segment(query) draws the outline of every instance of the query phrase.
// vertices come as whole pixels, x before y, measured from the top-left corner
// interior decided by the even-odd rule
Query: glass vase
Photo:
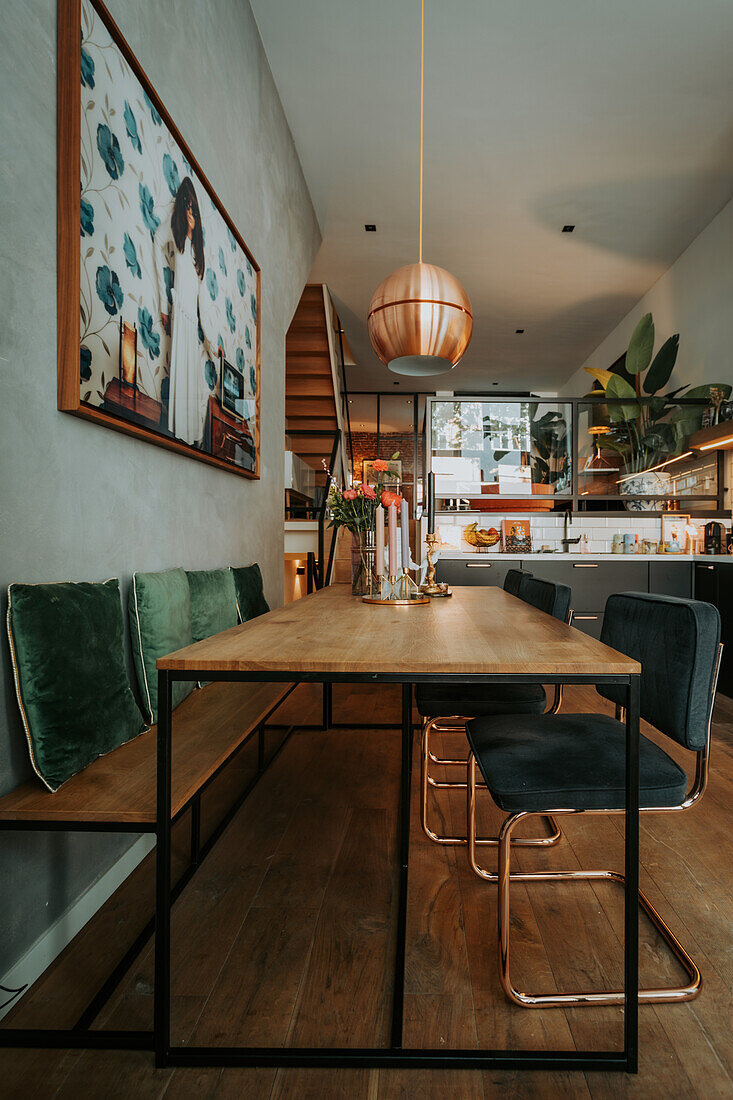
[[[352,587],[352,596],[363,596],[368,594],[370,589],[370,581],[374,565],[374,539],[373,532],[352,533],[351,561]]]

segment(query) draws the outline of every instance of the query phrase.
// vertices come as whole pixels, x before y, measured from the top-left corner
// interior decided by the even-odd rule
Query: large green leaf
[[[684,395],[684,399],[700,399],[709,400],[711,396],[711,390],[714,388],[720,390],[723,394],[725,401],[730,397],[733,387],[729,384],[715,382],[717,383],[707,383],[693,388],[687,391]]]
[[[655,336],[653,319],[651,313],[647,313],[641,318],[632,335],[626,354],[625,367],[627,372],[631,374],[637,374],[646,370],[651,361]],[[608,394],[608,385],[605,390]]]
[[[610,419],[629,421],[639,417],[640,410],[634,389],[620,375],[613,375],[606,388],[606,398],[632,399],[632,404],[608,404]]]
[[[643,382],[643,389],[650,394],[656,394],[662,387],[666,385],[670,377],[676,361],[679,343],[679,333],[668,338],[657,353]]]

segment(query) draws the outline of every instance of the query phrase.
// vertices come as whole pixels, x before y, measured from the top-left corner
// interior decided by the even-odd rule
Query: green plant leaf
[[[684,395],[685,399],[698,399],[709,400],[711,396],[711,391],[713,388],[721,390],[725,400],[729,399],[733,388],[730,384],[718,383],[707,383],[688,390]]]
[[[611,378],[615,376],[611,371],[596,368],[584,367],[585,371],[598,381],[605,391],[607,385]]]
[[[646,370],[651,361],[655,336],[653,319],[651,313],[647,313],[641,319],[634,330],[627,349],[625,363],[626,371],[631,374],[638,374]],[[608,394],[608,386],[605,390]]]
[[[609,415],[612,420],[617,420],[629,421],[638,418],[640,413],[639,405],[636,400],[635,390],[620,375],[614,375],[609,381],[606,391],[606,397],[611,398],[633,399],[631,404],[609,405]]]
[[[643,383],[644,391],[650,394],[655,394],[668,382],[676,361],[679,344],[679,333],[668,338],[656,354]]]

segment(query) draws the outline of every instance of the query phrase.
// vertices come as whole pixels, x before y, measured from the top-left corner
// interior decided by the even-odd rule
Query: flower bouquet
[[[375,516],[377,506],[380,501],[385,508],[394,503],[398,510],[403,500],[400,494],[384,487],[384,476],[389,470],[388,462],[376,459],[371,468],[377,476],[374,486],[356,480],[352,487],[342,488],[332,481],[328,498],[328,508],[331,515],[330,526],[344,527],[352,533],[352,594],[363,595],[367,592],[370,573],[373,569]],[[394,482],[395,474],[390,472],[390,480]],[[397,451],[393,459],[400,457]]]

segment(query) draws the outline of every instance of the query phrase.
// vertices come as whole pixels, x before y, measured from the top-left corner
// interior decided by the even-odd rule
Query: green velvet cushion
[[[187,575],[190,589],[191,621],[194,642],[200,641],[238,624],[237,607],[237,598],[233,574],[229,568],[213,570],[188,571]]]
[[[263,592],[263,581],[259,565],[256,563],[251,566],[232,569],[236,587],[238,605],[241,622],[244,622],[263,614],[267,613],[270,609]]]
[[[701,750],[706,744],[713,680],[721,629],[719,612],[713,605],[700,601],[647,593],[620,593],[610,596],[606,604],[601,639],[604,643],[640,662],[642,669],[640,680],[640,712],[642,717],[658,730],[691,750]],[[596,687],[600,695],[625,706],[625,688],[609,684]]]
[[[625,804],[625,725],[608,716],[597,714],[560,714],[477,719],[467,724],[468,739],[495,804],[508,813],[562,809],[621,809]],[[678,806],[685,798],[687,782],[685,772],[658,745],[641,735],[639,748],[640,806]]]
[[[8,628],[17,694],[34,769],[52,792],[94,760],[139,735],[145,727],[129,683],[124,658],[124,633],[119,581],[115,579],[102,583],[10,584],[8,591]]]
[[[141,697],[148,722],[157,722],[158,696],[158,677],[156,663],[159,658],[193,643],[189,584],[185,569],[176,568],[160,572],[134,574],[129,592],[128,607],[132,649]],[[189,695],[196,685],[192,682],[174,681],[172,685],[172,699],[174,708]]]

